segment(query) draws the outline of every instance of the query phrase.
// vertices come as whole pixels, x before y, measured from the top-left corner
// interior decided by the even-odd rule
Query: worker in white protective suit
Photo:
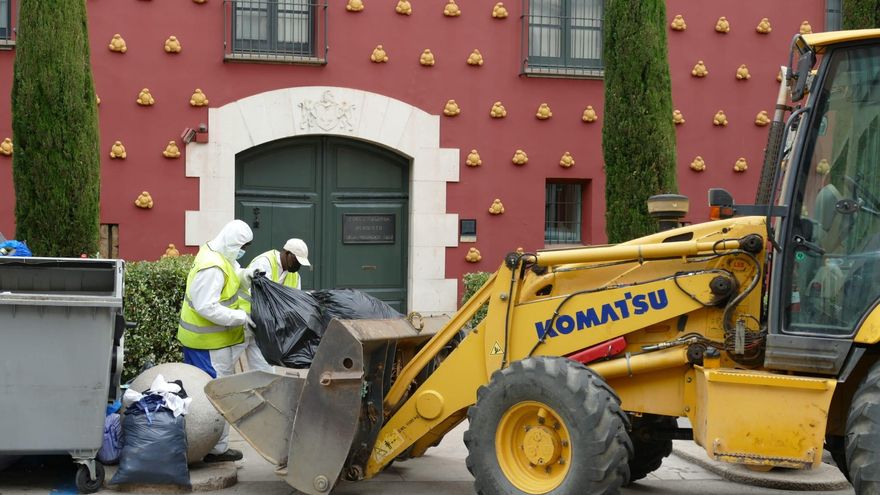
[[[187,278],[186,293],[181,310],[177,338],[183,346],[184,362],[196,366],[215,378],[233,375],[235,363],[246,349],[244,327],[254,325],[247,312],[241,309],[240,287],[248,288],[256,270],[241,268],[236,260],[242,257],[254,237],[250,227],[242,220],[233,220],[224,226],[215,238],[201,246]],[[228,448],[228,424],[224,424],[224,429],[220,440],[205,458],[205,462],[239,461],[243,457],[240,451]]]

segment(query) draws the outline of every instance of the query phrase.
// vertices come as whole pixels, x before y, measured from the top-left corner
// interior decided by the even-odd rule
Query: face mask
[[[236,257],[236,260],[240,259],[245,255],[246,251],[242,249],[240,249]]]

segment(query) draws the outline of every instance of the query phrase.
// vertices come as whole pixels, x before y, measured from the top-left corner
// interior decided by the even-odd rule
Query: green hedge
[[[125,271],[125,292],[124,296],[125,314],[127,321],[138,323],[137,329],[127,331],[125,338],[125,350],[123,379],[127,380],[134,377],[145,364],[150,363],[157,365],[168,362],[180,362],[182,358],[180,346],[175,337],[178,325],[180,308],[185,295],[186,278],[194,260],[193,256],[188,255],[174,258],[166,258],[152,262],[147,261],[127,263]]]
[[[462,278],[464,286],[464,292],[462,296],[462,305],[468,301],[486,282],[493,273],[489,272],[473,272],[471,273],[465,273]],[[474,328],[485,318],[487,311],[488,305],[484,304],[468,324],[469,327]]]

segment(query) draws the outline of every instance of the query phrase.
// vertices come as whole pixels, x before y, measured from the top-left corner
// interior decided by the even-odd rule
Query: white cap
[[[311,265],[308,259],[308,248],[303,240],[296,238],[292,238],[287,241],[284,246],[283,249],[293,254],[302,266],[310,266]]]

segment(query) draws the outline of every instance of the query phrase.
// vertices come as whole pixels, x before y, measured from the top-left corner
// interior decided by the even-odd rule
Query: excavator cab
[[[823,63],[813,77],[809,99],[796,116],[799,135],[791,154],[795,156],[782,178],[783,189],[778,196],[778,205],[786,207],[788,214],[779,221],[775,242],[777,248],[771,278],[766,367],[773,369],[814,373],[837,376],[851,351],[853,340],[880,294],[880,198],[880,47],[875,40],[867,39],[815,48],[807,53],[820,50]],[[795,46],[809,46],[806,41],[798,41]]]
[[[711,458],[763,470],[778,467],[809,469],[819,465],[827,447],[860,494],[880,491],[880,465],[875,462],[880,436],[874,397],[880,395],[880,163],[880,30],[796,35],[777,105],[755,205],[738,205],[722,189],[709,192],[714,221],[673,228],[617,245],[510,253],[487,283],[447,321],[332,321],[309,370],[255,371],[210,382],[205,391],[215,406],[296,490],[313,495],[328,493],[342,478],[353,481],[373,477],[393,462],[420,456],[466,418],[467,466],[474,475],[476,492],[486,495],[614,493],[658,468],[675,439],[694,439]],[[473,317],[485,307],[487,316],[473,326]],[[678,418],[688,418],[691,428],[678,427]]]

